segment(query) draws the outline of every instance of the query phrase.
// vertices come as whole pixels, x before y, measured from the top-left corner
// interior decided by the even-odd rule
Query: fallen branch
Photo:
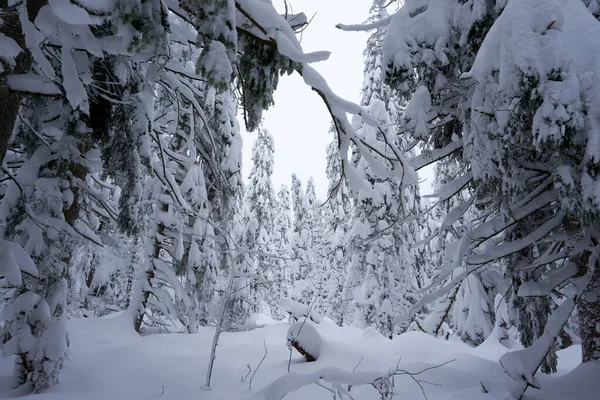
[[[279,400],[288,394],[311,384],[315,384],[324,388],[331,392],[336,400],[353,399],[352,394],[343,387],[369,385],[379,392],[381,400],[391,400],[395,394],[393,390],[394,386],[394,377],[406,375],[415,381],[421,389],[426,400],[423,384],[433,384],[427,381],[415,378],[419,375],[431,370],[438,368],[455,361],[454,359],[416,372],[410,372],[394,366],[389,372],[371,371],[347,371],[332,367],[323,368],[312,373],[302,374],[291,372],[274,381],[259,392],[257,398],[261,397],[266,400]]]
[[[315,358],[310,355],[305,354],[304,350],[298,345],[296,340],[302,331],[302,329],[307,320],[309,315],[311,315],[312,309],[317,299],[318,293],[309,306],[305,317],[301,324],[299,329],[295,336],[296,337],[288,337],[288,341],[291,345],[289,349],[289,356],[287,370],[289,374],[291,366],[292,351],[292,347],[299,351],[302,355],[306,357],[307,361],[315,361]],[[311,360],[309,356],[313,358]],[[289,335],[289,330],[288,333]]]

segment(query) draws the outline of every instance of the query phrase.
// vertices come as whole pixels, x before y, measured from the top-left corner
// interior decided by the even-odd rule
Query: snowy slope
[[[289,353],[285,345],[288,323],[278,323],[248,332],[223,334],[218,351],[212,391],[202,390],[213,329],[205,328],[195,335],[167,334],[139,337],[130,326],[130,316],[122,314],[106,318],[69,321],[71,354],[61,376],[61,383],[46,393],[31,398],[37,400],[115,399],[210,400],[265,399],[263,388],[287,372]],[[406,333],[390,341],[371,329],[339,328],[324,321],[322,325],[327,333],[323,351],[318,361],[309,364],[294,350],[291,360],[291,372],[305,375],[324,367],[334,366],[350,372],[359,363],[356,371],[385,371],[399,363],[400,368],[413,372],[451,360],[455,361],[440,368],[424,372],[419,378],[432,383],[424,385],[428,399],[502,399],[495,389],[486,394],[481,390],[480,381],[489,382],[488,387],[497,388],[509,382],[497,361],[503,350],[500,344],[487,342],[474,349],[460,342],[446,342],[418,332]],[[530,389],[527,399],[597,399],[600,381],[590,378],[600,376],[600,363],[580,366],[571,371],[579,362],[579,348],[575,346],[559,353],[559,377],[541,377],[542,392]],[[423,399],[421,389],[409,376],[396,378],[396,399]],[[310,385],[286,396],[286,400],[330,400],[333,394],[316,385]],[[0,398],[15,398],[19,393],[7,390],[12,360],[4,359],[0,364]],[[266,360],[255,375],[251,390],[240,378],[248,373],[247,363],[254,369],[264,355],[263,338],[268,350]],[[379,399],[373,387],[353,387],[351,393],[357,399]]]

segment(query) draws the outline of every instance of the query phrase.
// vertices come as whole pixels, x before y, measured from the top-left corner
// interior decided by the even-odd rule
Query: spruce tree
[[[331,142],[327,148],[327,175],[329,182],[328,192],[329,196],[324,206],[324,232],[322,236],[324,256],[325,273],[322,280],[326,283],[327,304],[324,313],[341,326],[348,322],[349,299],[348,274],[348,266],[350,253],[348,247],[348,237],[350,225],[348,220],[351,213],[351,201],[350,192],[346,182],[341,175],[341,161],[336,146],[336,142]]]
[[[291,290],[292,275],[290,259],[291,257],[291,241],[292,219],[290,193],[288,187],[283,183],[277,193],[276,212],[275,210],[274,233],[273,238],[278,257],[275,261],[272,290],[278,298],[289,297]],[[272,310],[274,316],[282,320],[287,314],[278,308]]]
[[[588,249],[595,248],[599,240],[591,232],[597,229],[598,202],[591,189],[597,186],[596,172],[597,152],[589,147],[597,135],[591,127],[597,122],[586,110],[596,102],[596,85],[586,86],[580,76],[596,73],[596,67],[589,57],[589,49],[582,53],[577,45],[588,33],[598,31],[597,21],[581,2],[553,3],[524,0],[488,2],[460,1],[442,3],[409,1],[391,18],[384,44],[385,79],[410,100],[401,126],[424,143],[427,151],[410,162],[417,169],[442,158],[453,157],[459,166],[452,180],[438,191],[439,198],[448,199],[468,188],[475,201],[462,201],[446,214],[452,220],[472,208],[470,224],[451,249],[437,279],[438,289],[418,302],[415,310],[431,299],[448,294],[461,279],[515,253],[527,250],[534,260],[511,266],[509,274],[522,280],[517,295],[521,297],[548,297],[551,291],[570,286],[575,290],[569,294],[563,293],[562,303],[552,314],[536,344],[521,352],[509,353],[500,360],[507,373],[526,388],[534,374],[552,349],[553,343],[577,302],[587,310],[582,324],[583,360],[596,360],[597,334],[590,328],[597,318],[596,285],[598,268],[592,268],[598,261]],[[525,374],[514,369],[518,357],[530,357],[532,369]],[[552,311],[546,302],[529,302],[536,307],[535,318]],[[516,57],[527,43],[541,51],[525,58]],[[566,242],[552,243],[554,235],[564,235]],[[564,279],[552,280],[553,274],[563,274]],[[542,18],[544,9],[553,14]],[[513,35],[517,28],[520,33],[518,40]],[[523,271],[535,272],[524,277]],[[430,28],[414,30],[416,26]]]
[[[308,261],[308,251],[306,239],[307,233],[304,227],[304,222],[307,214],[304,193],[300,179],[294,174],[292,174],[291,193],[293,218],[291,242],[292,260],[292,298],[303,303],[310,303],[314,299],[302,299],[301,294],[302,287],[305,283],[304,280],[307,275]]]
[[[273,285],[277,272],[277,264],[274,257],[277,250],[275,243],[275,214],[276,200],[272,182],[274,146],[273,137],[267,131],[259,131],[259,135],[252,149],[252,158],[253,166],[249,176],[250,182],[246,189],[242,212],[243,233],[240,244],[246,253],[243,259],[242,271],[246,274],[246,280],[249,287],[249,311],[251,316],[261,312],[261,303],[265,302],[273,310],[276,306],[280,296],[273,291]]]
[[[414,260],[407,248],[409,243],[397,224],[403,216],[403,193],[399,182],[391,177],[382,178],[361,154],[357,167],[366,183],[365,187],[356,194],[357,199],[353,212],[350,236],[352,256],[350,276],[352,280],[351,287],[354,287],[355,320],[358,324],[376,327],[385,336],[390,337],[401,329],[394,323],[394,314],[406,312],[411,304],[407,294],[414,292]],[[382,125],[388,127],[388,131],[382,133],[365,124],[359,130],[362,136],[371,143],[383,142],[386,138],[393,138],[388,113],[382,100],[374,100],[367,109]]]

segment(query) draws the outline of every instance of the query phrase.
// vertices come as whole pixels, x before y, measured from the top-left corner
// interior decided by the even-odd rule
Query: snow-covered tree
[[[349,304],[348,283],[347,285],[349,256],[348,245],[348,233],[350,227],[348,221],[351,211],[351,199],[349,189],[341,174],[341,163],[336,144],[332,142],[327,146],[327,175],[329,182],[329,197],[324,206],[324,234],[322,235],[324,273],[323,280],[327,283],[326,288],[327,305],[325,309],[325,314],[334,320],[338,325],[343,326],[347,321]]]
[[[303,273],[302,298],[310,301],[314,301],[314,309],[319,312],[325,311],[328,301],[327,297],[326,278],[328,274],[328,266],[324,261],[323,231],[322,208],[316,196],[314,179],[309,177],[306,187],[305,198],[305,213],[303,219],[302,231],[300,236],[306,250],[305,256],[302,267]]]
[[[450,210],[446,217],[454,220],[471,208],[473,217],[458,241],[448,247],[449,256],[437,277],[438,288],[418,302],[415,310],[427,302],[450,292],[460,280],[514,253],[529,250],[533,260],[512,267],[511,274],[535,270],[517,291],[518,296],[548,296],[555,289],[564,296],[562,304],[553,312],[538,340],[522,353],[504,357],[501,362],[507,372],[525,388],[549,351],[577,301],[588,311],[582,321],[583,360],[597,360],[598,335],[591,327],[597,320],[599,302],[590,293],[597,292],[598,262],[594,249],[598,246],[597,230],[598,200],[594,191],[597,186],[596,116],[587,111],[596,104],[598,91],[595,84],[582,77],[597,74],[597,64],[590,57],[591,49],[578,45],[600,28],[597,21],[581,1],[462,1],[440,2],[408,1],[390,20],[384,44],[384,60],[386,80],[410,100],[401,126],[425,144],[427,151],[410,162],[417,169],[435,160],[454,156],[460,168],[452,180],[438,191],[439,198],[448,199],[468,187],[475,201],[465,200]],[[515,363],[516,357],[530,357],[526,372]],[[524,48],[537,49],[529,55]],[[538,304],[541,313],[546,306]]]
[[[385,1],[376,0],[372,5],[367,23],[374,23],[379,26],[369,38],[364,52],[365,60],[363,87],[361,94],[361,103],[378,122],[380,126],[374,127],[358,118],[354,123],[362,139],[373,147],[359,151],[357,147],[353,147],[353,163],[366,184],[366,188],[355,188],[355,205],[352,216],[353,226],[350,235],[352,260],[350,272],[350,287],[356,286],[358,282],[364,282],[360,296],[366,300],[354,299],[365,317],[365,306],[371,310],[366,320],[371,324],[379,306],[383,309],[378,329],[388,337],[398,330],[393,321],[393,313],[403,313],[413,301],[409,294],[424,283],[425,268],[420,267],[421,273],[416,270],[417,251],[413,245],[418,239],[420,227],[416,220],[404,221],[408,216],[419,212],[418,187],[403,184],[403,173],[396,175],[402,169],[386,159],[388,151],[391,158],[402,157],[403,147],[409,151],[408,138],[397,134],[396,127],[402,108],[402,98],[386,84],[383,72],[383,42],[387,29],[386,25],[378,25],[380,21],[388,18]],[[383,166],[378,166],[374,159],[383,155]],[[372,296],[374,304],[360,305]],[[404,292],[401,296],[392,295],[398,291]],[[385,148],[391,145],[396,153]]]
[[[383,334],[390,337],[400,329],[394,322],[394,314],[406,312],[410,305],[409,294],[415,290],[414,262],[412,253],[408,249],[409,244],[398,225],[403,217],[404,200],[400,183],[392,177],[390,171],[376,170],[360,152],[361,157],[357,167],[365,182],[364,187],[357,193],[352,218],[352,226],[349,237],[352,255],[349,273],[354,294],[353,299],[356,309],[354,318],[357,324],[376,327]],[[388,114],[384,103],[380,100],[373,100],[367,109],[388,131],[381,132],[359,121],[355,122],[363,126],[358,129],[363,138],[374,145],[383,145],[384,140],[392,140],[392,131]]]
[[[259,135],[252,149],[252,158],[253,166],[249,176],[250,182],[246,188],[242,211],[242,222],[244,226],[240,245],[245,251],[241,272],[246,273],[246,280],[249,287],[249,311],[251,316],[261,311],[261,303],[265,302],[272,309],[276,307],[280,294],[273,291],[273,281],[276,277],[278,264],[275,260],[274,256],[277,250],[275,242],[275,210],[277,202],[272,182],[274,155],[274,144],[272,136],[267,131],[259,131]]]
[[[493,316],[489,307],[485,290],[480,277],[475,273],[470,273],[460,285],[456,297],[454,308],[453,322],[456,327],[456,334],[460,336],[463,341],[472,345],[476,346],[482,343],[491,333],[493,326]]]
[[[15,6],[13,12],[20,15],[19,22],[30,67],[42,74],[21,75],[21,80],[9,82],[9,87],[17,91],[32,93],[21,101],[10,154],[20,159],[13,169],[4,171],[11,181],[2,202],[2,236],[23,246],[37,264],[40,277],[23,281],[14,292],[9,304],[12,313],[4,313],[4,353],[16,355],[15,384],[29,384],[35,392],[39,392],[58,382],[58,376],[66,355],[68,343],[65,328],[69,287],[67,279],[76,248],[90,242],[101,247],[101,239],[95,234],[99,227],[97,219],[84,218],[84,206],[88,196],[93,197],[93,190],[88,190],[88,175],[99,166],[99,150],[91,136],[90,101],[86,88],[91,74],[89,58],[102,54],[102,43],[91,33],[92,18],[76,22],[69,20],[61,7],[54,8],[34,6],[24,2]],[[32,18],[36,18],[38,25],[34,25]],[[31,315],[23,320],[22,315]]]
[[[387,30],[387,26],[383,25],[374,30],[368,37],[365,49],[363,52],[364,60],[364,73],[361,93],[360,104],[367,107],[374,100],[381,100],[385,105],[392,123],[396,123],[403,108],[401,105],[402,100],[397,91],[393,90],[387,85],[385,81],[383,61],[383,43]],[[389,17],[386,6],[389,6],[389,1],[381,0],[374,0],[370,10],[370,16],[365,23],[375,23]]]
[[[220,298],[219,293],[224,293],[226,284],[233,264],[232,259],[225,254],[233,249],[229,248],[238,240],[240,228],[236,220],[243,194],[243,189],[241,172],[242,140],[236,117],[236,109],[235,98],[230,90],[221,93],[212,87],[205,88],[204,107],[208,121],[208,127],[203,127],[197,143],[198,153],[202,155],[202,164],[206,181],[207,198],[210,206],[210,220],[216,235],[221,238],[214,244],[216,252],[216,264],[205,264],[211,268],[215,271],[209,275],[205,275],[202,268],[198,271],[202,274],[204,285],[199,292],[198,302],[204,309],[204,315],[199,316],[201,323],[207,323],[215,318],[219,310],[213,306]],[[227,241],[222,240],[223,235],[231,237]],[[203,278],[216,276],[216,280]]]
[[[80,303],[124,301],[132,311],[134,327],[139,331],[145,321],[162,325],[178,320],[190,331],[211,318],[214,293],[235,293],[236,273],[232,237],[243,230],[235,227],[234,212],[241,193],[239,130],[235,121],[235,100],[239,94],[250,131],[259,125],[262,110],[270,106],[280,73],[299,72],[327,103],[339,102],[339,107],[329,108],[338,122],[336,129],[340,138],[355,137],[345,115],[362,112],[349,103],[340,102],[309,63],[327,58],[326,52],[304,53],[295,33],[308,23],[304,14],[282,16],[266,1],[258,9],[236,1],[202,1],[121,0],[112,2],[31,1],[1,4],[0,81],[2,118],[7,119],[0,134],[0,152],[7,166],[3,168],[2,237],[20,244],[38,264],[38,276],[26,276],[17,286],[7,308],[37,315],[25,324],[16,314],[5,313],[4,338],[11,346],[29,332],[42,347],[9,348],[18,354],[17,382],[30,383],[37,392],[56,382],[66,346],[63,324],[68,308],[76,309]],[[122,255],[125,267],[109,270],[106,266],[112,256]],[[108,198],[89,178],[113,188]],[[88,288],[85,300],[75,296],[75,290]]]
[[[290,193],[287,185],[282,184],[277,194],[277,199],[275,212],[274,231],[273,238],[278,258],[275,261],[276,264],[274,268],[272,289],[276,295],[283,297],[289,297],[291,287],[292,275],[290,259],[291,255],[291,240],[292,218]],[[275,317],[282,318],[286,316],[279,308],[271,309]]]
[[[469,155],[473,158],[473,175],[502,198],[501,207],[510,207],[525,201],[535,207],[532,214],[538,217],[521,228],[525,237],[542,237],[554,233],[567,234],[570,239],[562,245],[539,249],[545,254],[566,250],[569,254],[568,263],[551,265],[548,271],[541,265],[536,269],[546,276],[563,272],[567,284],[575,274],[589,274],[590,284],[582,294],[579,306],[589,313],[582,326],[583,361],[597,359],[598,334],[588,325],[598,313],[599,302],[587,295],[597,290],[598,272],[592,265],[597,262],[589,251],[577,247],[582,245],[596,247],[598,240],[593,233],[589,238],[586,233],[597,228],[600,202],[592,190],[599,185],[596,169],[600,160],[596,146],[592,144],[598,135],[595,129],[596,119],[586,111],[594,105],[600,90],[588,84],[582,76],[587,73],[597,73],[597,64],[586,56],[590,52],[575,45],[588,35],[581,27],[598,32],[600,25],[584,8],[580,2],[569,2],[556,9],[554,3],[542,4],[556,14],[541,33],[522,17],[509,23],[518,23],[528,32],[527,43],[538,43],[545,51],[558,52],[557,56],[550,57],[538,52],[529,62],[512,58],[521,46],[513,43],[502,51],[501,60],[511,60],[509,65],[499,64],[492,60],[490,51],[508,40],[503,36],[508,32],[509,18],[516,16],[517,6],[509,4],[488,35],[468,76],[480,83],[474,93]],[[524,1],[521,7],[532,15],[537,15],[537,5]],[[547,203],[534,198],[548,195],[552,211],[546,211]],[[566,282],[562,279],[548,282],[552,287],[563,286]],[[506,115],[499,111],[505,105],[513,108],[513,113]],[[496,167],[483,169],[479,167],[483,163],[492,163]],[[488,79],[497,71],[503,79]],[[533,295],[526,289],[520,288],[520,295]],[[529,163],[541,164],[540,170],[531,168]],[[484,146],[488,149],[485,155],[476,153]],[[523,239],[516,239],[511,243],[515,248]],[[514,81],[520,84],[504,90]],[[498,131],[503,133],[502,140],[498,139]],[[546,33],[553,39],[547,42]]]
[[[293,288],[292,297],[296,300],[307,303],[311,303],[312,299],[302,299],[300,294],[306,275],[306,270],[309,263],[308,256],[308,245],[306,241],[307,232],[304,228],[304,222],[307,214],[304,191],[302,187],[302,183],[296,175],[292,174],[291,190],[292,210],[293,217],[291,241],[292,261],[292,282]]]

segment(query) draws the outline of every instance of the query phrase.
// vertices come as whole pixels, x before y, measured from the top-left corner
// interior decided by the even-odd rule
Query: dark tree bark
[[[582,345],[582,362],[590,362],[600,360],[600,262],[597,259],[591,280],[585,292],[580,299],[578,305],[580,328],[580,334]]]

